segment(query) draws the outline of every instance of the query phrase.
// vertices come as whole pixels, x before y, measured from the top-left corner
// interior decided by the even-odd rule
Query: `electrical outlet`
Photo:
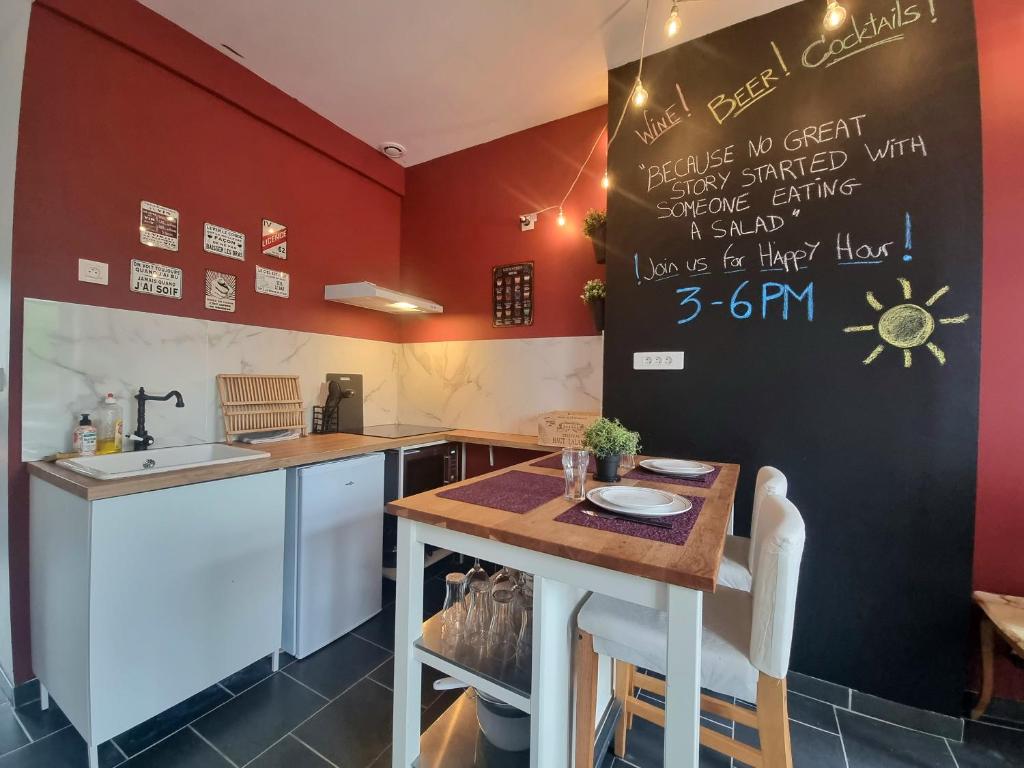
[[[633,358],[633,370],[682,370],[684,366],[684,352],[679,351],[671,352],[635,352]]]
[[[108,264],[103,262],[94,261],[85,259],[79,259],[78,264],[78,277],[79,281],[103,285],[108,285]]]

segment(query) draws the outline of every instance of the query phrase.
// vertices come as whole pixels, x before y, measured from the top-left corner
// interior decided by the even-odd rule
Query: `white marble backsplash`
[[[363,374],[365,424],[399,422],[535,434],[537,415],[553,409],[600,410],[602,385],[602,337],[569,337],[400,344],[26,298],[25,303],[22,414],[22,459],[33,460],[70,448],[70,436],[80,412],[94,412],[105,394],[112,391],[125,411],[126,433],[134,429],[136,404],[132,396],[142,385],[153,395],[179,389],[187,406],[177,410],[171,402],[150,402],[147,407],[147,430],[155,436],[157,447],[219,441],[225,438],[215,379],[217,373],[284,373],[300,375],[308,423],[320,383],[328,372]]]
[[[183,395],[186,408],[176,409],[172,401],[147,403],[147,430],[156,437],[156,447],[220,441],[225,439],[215,378],[218,373],[284,373],[300,375],[308,427],[313,403],[327,372],[360,373],[364,375],[364,416],[367,424],[394,422],[397,416],[399,344],[59,302],[25,299],[22,414],[22,459],[32,460],[70,448],[70,436],[79,413],[95,411],[106,392],[114,393],[125,412],[126,433],[135,428],[136,401],[131,396],[142,386],[155,395],[177,388]]]
[[[467,429],[536,434],[538,414],[552,410],[580,410],[601,412],[603,336],[520,339],[409,343],[401,345],[399,365],[399,420],[408,423],[451,426]]]

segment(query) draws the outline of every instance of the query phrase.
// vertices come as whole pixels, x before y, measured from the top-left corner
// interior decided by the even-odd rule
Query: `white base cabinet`
[[[97,745],[172,706],[264,656],[280,650],[285,509],[285,472],[282,470],[90,502],[35,477],[30,480],[30,576],[33,667],[44,689],[53,697],[90,747],[90,763],[94,764]]]

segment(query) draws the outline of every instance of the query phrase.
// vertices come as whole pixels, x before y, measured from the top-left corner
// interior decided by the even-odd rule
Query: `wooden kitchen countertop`
[[[536,444],[536,436],[468,430],[446,430],[404,438],[392,439],[341,433],[322,435],[312,435],[283,442],[258,445],[239,445],[270,453],[268,458],[167,472],[115,480],[100,480],[87,477],[49,462],[28,462],[29,473],[87,500],[96,500],[253,474],[279,469],[323,462],[382,450],[443,440],[542,451],[554,450]]]
[[[528,512],[521,514],[441,497],[439,493],[515,470],[562,478],[562,471],[535,467],[531,459],[521,464],[392,502],[387,508],[396,515],[420,522],[519,547],[680,586],[714,592],[739,474],[739,465],[707,462],[723,468],[714,484],[708,489],[653,482],[622,479],[620,485],[649,487],[683,495],[705,497],[705,503],[684,546],[554,521],[575,503],[560,496]],[[603,485],[588,477],[587,488]]]

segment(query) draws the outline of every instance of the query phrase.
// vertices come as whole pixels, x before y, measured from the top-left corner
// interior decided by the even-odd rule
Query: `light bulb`
[[[632,99],[634,106],[639,108],[646,104],[648,97],[648,93],[642,84],[638,76],[634,87]]]
[[[610,186],[610,179],[608,174],[606,170],[603,176],[601,181],[601,185],[604,189],[608,189]]]
[[[681,21],[678,10],[677,4],[674,1],[668,18],[665,25],[665,31],[668,37],[672,37],[676,35],[681,28]]]
[[[566,219],[563,211],[560,207],[558,215],[557,222],[559,226],[564,226],[566,223]]]
[[[836,0],[828,0],[826,11],[823,21],[824,27],[828,30],[834,30],[842,26],[847,17],[847,10]]]

